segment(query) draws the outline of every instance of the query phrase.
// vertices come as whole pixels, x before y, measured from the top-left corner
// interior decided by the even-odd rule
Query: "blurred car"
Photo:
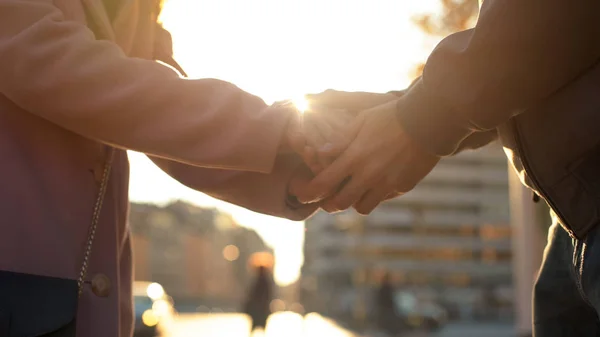
[[[134,337],[143,337],[166,336],[171,329],[176,312],[173,306],[173,299],[165,292],[163,287],[159,283],[145,282],[134,282],[133,291],[135,318]]]
[[[412,329],[423,328],[432,331],[436,331],[445,325],[448,321],[448,313],[443,307],[435,303],[419,301],[412,293],[397,291],[394,300],[398,312],[403,318],[405,325]]]

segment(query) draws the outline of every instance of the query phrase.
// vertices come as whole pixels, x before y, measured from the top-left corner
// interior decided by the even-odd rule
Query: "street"
[[[512,337],[516,336],[513,326],[508,324],[475,324],[458,323],[454,324],[450,324],[437,334],[432,337],[461,337],[470,336],[501,337]]]
[[[304,318],[297,314],[289,312],[273,314],[269,320],[267,329],[265,333],[257,332],[253,335],[249,334],[250,321],[243,314],[180,314],[170,336],[165,337],[275,337],[310,337],[314,336],[341,337],[359,337],[337,326],[332,322],[317,314],[309,314]],[[496,324],[463,324],[451,324],[431,337],[452,337],[475,336],[498,337],[514,337],[513,329],[510,325]],[[410,334],[406,337],[426,337],[422,334]]]
[[[250,337],[249,330],[250,326],[250,322],[247,317],[241,314],[180,314],[173,329],[171,337]],[[335,326],[327,320],[316,314],[308,314],[304,320],[302,316],[289,312],[283,312],[272,315],[269,319],[265,333],[257,332],[251,337],[257,337],[261,336],[270,337],[280,336],[293,337],[316,336],[341,337],[355,337],[351,333]]]

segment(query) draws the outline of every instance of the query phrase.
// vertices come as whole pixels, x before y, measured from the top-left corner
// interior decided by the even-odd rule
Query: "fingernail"
[[[305,204],[314,203],[319,201],[323,198],[316,196],[318,197],[312,196],[299,196],[298,198],[301,203]]]

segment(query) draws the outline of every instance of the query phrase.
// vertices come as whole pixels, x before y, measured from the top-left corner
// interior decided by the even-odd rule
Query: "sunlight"
[[[295,98],[292,100],[295,106],[301,114],[303,114],[310,108],[308,100],[303,96],[301,96],[296,98]]]
[[[417,13],[436,10],[438,0],[401,1],[339,0],[253,0],[168,0],[160,18],[173,37],[175,58],[192,78],[217,78],[229,81],[246,90],[261,97],[268,103],[333,88],[338,90],[382,92],[401,89],[410,83],[413,66],[422,62],[437,40],[425,37],[411,22],[411,16]],[[163,203],[177,198],[202,206],[215,206],[231,213],[240,224],[256,230],[273,249],[276,261],[274,275],[276,282],[281,285],[287,285],[298,279],[302,262],[303,228],[302,224],[257,214],[213,199],[203,194],[191,190],[176,182],[157,168],[144,155],[131,153],[131,201]],[[303,111],[309,108],[305,99],[296,99],[294,104]]]

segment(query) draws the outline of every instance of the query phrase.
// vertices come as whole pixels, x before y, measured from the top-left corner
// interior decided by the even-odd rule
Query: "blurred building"
[[[351,210],[333,215],[318,213],[306,223],[305,258],[302,274],[302,301],[308,311],[318,311],[335,317],[360,318],[371,310],[371,297],[383,274],[389,271],[399,290],[410,291],[420,299],[434,301],[445,306],[456,319],[476,319],[483,315],[490,319],[510,319],[512,315],[511,228],[509,222],[508,181],[506,158],[498,144],[476,151],[469,151],[451,158],[443,159],[430,175],[414,190],[403,196],[382,204],[371,215],[364,217]]]
[[[130,223],[132,229],[133,243],[135,280],[160,282],[180,306],[203,306],[207,308],[220,308],[224,310],[237,310],[254,275],[249,265],[252,254],[264,252],[268,254],[272,253],[255,231],[237,225],[230,216],[213,209],[204,209],[179,201],[163,207],[147,204],[131,204]]]

